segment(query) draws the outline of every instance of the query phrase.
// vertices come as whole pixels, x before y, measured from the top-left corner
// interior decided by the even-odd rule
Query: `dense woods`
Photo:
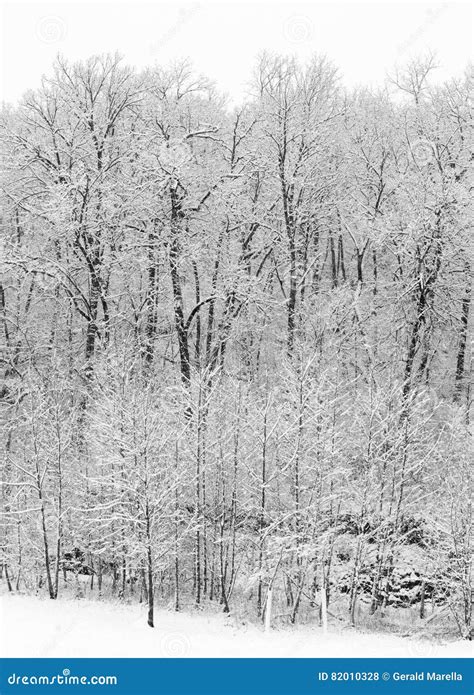
[[[246,105],[232,109],[215,87],[185,64],[136,72],[111,55],[75,65],[58,58],[51,76],[13,108],[4,106],[1,117],[1,190],[2,441],[1,575],[9,591],[45,591],[52,599],[72,588],[104,596],[147,602],[150,627],[156,601],[177,609],[214,605],[226,612],[239,610],[262,621],[272,594],[274,619],[294,623],[323,613],[356,625],[368,617],[396,610],[427,620],[444,615],[464,638],[472,636],[472,265],[472,110],[469,77],[432,87],[433,60],[424,58],[398,71],[385,89],[345,91],[331,62],[318,56],[304,66],[291,58],[264,55],[257,66]]]

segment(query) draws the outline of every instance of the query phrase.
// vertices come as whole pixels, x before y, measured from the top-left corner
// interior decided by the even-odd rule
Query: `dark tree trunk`
[[[150,512],[148,502],[146,502],[146,507],[145,511],[146,515],[146,525],[147,547],[147,565],[148,585],[147,589],[148,597],[148,613],[147,622],[150,627],[154,627],[154,597],[153,574],[153,562],[151,542],[151,533]]]
[[[472,281],[470,264],[466,261],[465,266],[467,283],[464,297],[462,303],[459,343],[456,362],[455,386],[454,401],[460,401],[461,399],[464,381],[465,369],[465,361],[469,318],[472,287]]]
[[[157,331],[158,317],[158,282],[159,278],[158,269],[158,262],[155,256],[154,250],[155,234],[151,231],[148,236],[149,249],[148,254],[148,283],[146,301],[147,306],[146,323],[145,331],[146,335],[145,358],[147,363],[151,363],[154,355],[154,343]]]
[[[174,306],[174,312],[175,326],[177,335],[180,360],[180,369],[183,385],[188,389],[190,385],[191,370],[188,337],[188,331],[184,316],[184,301],[179,270],[180,254],[180,229],[182,221],[184,217],[181,204],[181,199],[176,187],[171,188],[171,239],[169,249],[169,260]],[[185,415],[188,420],[192,415],[192,408],[188,403],[185,408]]]

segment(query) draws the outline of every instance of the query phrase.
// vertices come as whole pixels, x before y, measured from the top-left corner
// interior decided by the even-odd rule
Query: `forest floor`
[[[194,611],[178,613],[162,609],[156,609],[154,630],[146,625],[146,610],[144,606],[86,600],[59,599],[55,601],[39,597],[3,594],[0,598],[0,657],[306,657],[472,657],[472,643],[462,642],[437,643],[386,634],[361,632],[350,629],[341,630],[331,626],[325,635],[321,628],[305,626],[275,629],[266,634],[262,627],[246,624],[230,615]]]

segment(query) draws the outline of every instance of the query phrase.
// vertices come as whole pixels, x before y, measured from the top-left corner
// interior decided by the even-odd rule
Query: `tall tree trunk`
[[[460,324],[459,344],[457,353],[455,379],[455,384],[454,401],[460,401],[462,396],[463,387],[465,379],[465,364],[469,317],[472,288],[472,281],[471,270],[469,262],[465,260],[466,284],[465,294],[462,302],[462,306]]]
[[[158,298],[159,268],[154,246],[156,237],[155,233],[150,231],[148,238],[149,249],[148,250],[148,283],[146,299],[146,303],[147,307],[145,332],[146,336],[145,357],[147,363],[151,363],[154,355],[154,343],[156,336],[158,321]]]
[[[153,563],[151,539],[151,525],[149,504],[147,500],[145,509],[146,521],[147,554],[147,565],[148,585],[147,589],[148,607],[148,611],[147,622],[150,627],[154,627],[154,595],[153,572]]]
[[[267,429],[268,407],[269,404],[267,399],[264,415],[261,467],[260,494],[259,537],[259,571],[262,572],[263,568],[264,544],[264,531],[265,525],[266,503],[267,462]],[[262,617],[263,603],[263,588],[262,577],[259,578],[257,597],[257,613],[258,617]]]

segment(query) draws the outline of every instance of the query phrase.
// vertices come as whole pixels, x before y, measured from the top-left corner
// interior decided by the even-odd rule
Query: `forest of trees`
[[[50,76],[16,106],[3,106],[0,124],[1,172],[1,264],[0,307],[2,322],[0,567],[6,590],[61,596],[81,573],[97,595],[147,602],[150,627],[156,601],[177,609],[214,604],[226,612],[244,608],[253,619],[263,619],[270,588],[275,613],[293,624],[319,612],[321,604],[350,624],[388,610],[415,610],[421,620],[442,612],[464,638],[472,637],[472,379],[473,369],[472,266],[472,112],[469,76],[433,87],[434,59],[415,60],[392,76],[383,90],[343,90],[337,71],[326,58],[316,57],[303,66],[292,58],[263,55],[255,69],[246,104],[237,108],[186,63],[139,72],[126,67],[117,56],[102,56],[74,65],[59,57]]]

